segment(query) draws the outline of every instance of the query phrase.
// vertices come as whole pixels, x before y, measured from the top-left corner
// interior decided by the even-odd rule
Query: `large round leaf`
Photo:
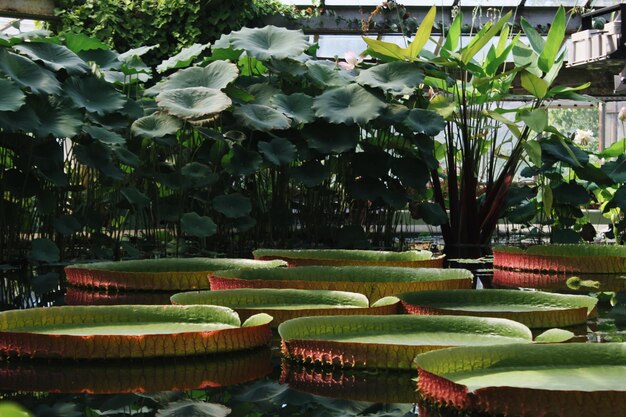
[[[272,58],[280,59],[290,57],[295,57],[300,55],[309,47],[308,38],[302,31],[296,30],[290,30],[269,25],[262,28],[243,28],[230,34],[230,44],[235,48],[245,50],[249,56],[262,60],[268,60]]]
[[[0,111],[0,128],[9,131],[17,131],[32,132],[41,124],[36,113],[30,105],[24,105],[16,111],[8,112]],[[27,103],[29,100],[27,97]]]
[[[258,104],[247,104],[236,107],[233,113],[243,124],[253,130],[269,131],[270,130],[281,130],[289,128],[290,124],[290,120],[282,113],[270,107]]]
[[[236,65],[225,61],[216,61],[205,67],[193,67],[178,71],[169,78],[162,87],[162,91],[182,88],[195,87],[205,87],[220,90],[224,88],[230,83],[238,77],[238,70]]]
[[[89,62],[93,62],[102,70],[120,70],[122,63],[119,59],[119,54],[113,51],[107,50],[101,50],[89,50],[83,51],[78,54],[84,61]]]
[[[184,184],[186,188],[195,188],[202,187],[213,184],[219,179],[219,174],[212,172],[210,167],[204,164],[197,162],[191,162],[182,167],[181,173],[184,177],[185,182]]]
[[[80,126],[84,123],[84,119],[83,114],[80,110],[73,107],[67,102],[45,97],[39,97],[29,101],[30,106],[35,112],[40,123],[34,130],[37,135],[43,137],[50,135],[59,138],[67,138],[75,136],[79,131]]]
[[[313,187],[321,184],[324,180],[330,176],[330,169],[328,165],[323,165],[318,161],[308,161],[300,166],[294,167],[290,169],[290,175],[295,179],[301,182],[308,187]]]
[[[235,145],[222,159],[222,164],[226,171],[232,175],[243,176],[252,174],[258,171],[262,163],[262,158],[257,152],[245,150],[241,145]]]
[[[192,87],[163,91],[156,98],[158,105],[172,115],[187,119],[195,120],[206,119],[228,108],[232,103],[230,98],[225,94],[217,89],[202,87]]]
[[[141,136],[151,138],[159,138],[176,133],[182,126],[182,124],[180,120],[163,113],[154,113],[154,114],[138,119],[132,124],[131,129],[132,134],[136,136]]]
[[[93,138],[103,143],[110,144],[122,144],[126,142],[126,139],[117,133],[113,131],[99,126],[88,125],[83,127],[83,132],[87,133]]]
[[[0,72],[6,75],[11,79],[23,87],[29,88],[34,94],[50,94],[55,95],[59,94],[61,90],[61,86],[53,73],[41,67],[29,59],[19,55],[0,49]]]
[[[381,89],[395,94],[406,95],[412,93],[424,79],[424,75],[415,64],[407,62],[399,61],[377,65],[368,69],[361,71],[356,81],[362,84]]]
[[[220,213],[229,218],[239,218],[248,215],[252,210],[250,199],[238,193],[235,193],[227,195],[222,195],[218,196],[213,199],[213,208]]]
[[[298,123],[309,123],[313,121],[315,117],[312,107],[313,103],[313,99],[312,97],[302,93],[295,93],[290,95],[278,94],[271,99],[271,104],[277,109]]]
[[[25,95],[22,91],[16,84],[9,80],[4,79],[0,79],[0,90],[2,93],[0,96],[0,111],[11,111],[9,112],[17,111],[25,102]]]
[[[340,87],[348,85],[354,77],[348,71],[340,71],[333,65],[331,65],[322,61],[311,61],[307,63],[308,70],[307,77],[317,86],[324,89],[331,87]]]
[[[404,125],[406,126],[415,132],[423,133],[429,136],[435,136],[445,128],[446,121],[437,113],[429,110],[421,109],[412,109],[404,121]]]
[[[123,108],[126,103],[126,98],[103,80],[93,77],[80,78],[78,77],[69,77],[64,84],[64,91],[78,107],[86,109],[87,111],[101,115],[112,113]]]
[[[326,91],[315,99],[313,107],[318,117],[324,118],[333,123],[341,123],[350,125],[356,123],[363,124],[378,117],[385,106],[385,103],[359,85],[355,84]]]
[[[169,69],[178,68],[183,68],[191,64],[192,61],[198,56],[207,48],[211,45],[209,44],[199,44],[195,43],[190,46],[182,49],[179,53],[165,60],[160,64],[156,68],[158,72],[163,72]]]
[[[258,147],[260,151],[265,157],[268,160],[275,165],[280,165],[289,163],[295,159],[296,155],[296,147],[289,140],[282,138],[275,138],[268,142],[259,142]]]
[[[335,125],[321,121],[305,126],[302,132],[303,136],[307,139],[307,143],[310,148],[317,150],[323,153],[342,153],[354,149],[357,143],[359,134],[359,128],[355,125],[350,126],[344,125]]]
[[[42,62],[44,66],[56,72],[63,69],[70,75],[83,74],[89,72],[90,68],[81,58],[65,46],[51,43],[47,43],[30,42],[16,46],[15,49],[31,58],[32,60]]]
[[[181,228],[183,233],[198,237],[207,237],[215,234],[217,230],[217,226],[209,216],[201,216],[194,212],[186,213],[181,217]]]

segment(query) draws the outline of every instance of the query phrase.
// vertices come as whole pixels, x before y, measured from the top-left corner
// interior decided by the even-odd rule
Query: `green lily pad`
[[[257,104],[245,104],[235,107],[233,112],[234,116],[238,118],[244,125],[253,130],[269,131],[272,130],[283,130],[289,128],[291,123],[289,119],[282,113],[268,106]]]
[[[403,123],[406,126],[415,132],[423,133],[429,136],[434,136],[440,133],[445,128],[446,122],[444,118],[434,111],[422,109],[412,109]]]
[[[315,117],[312,107],[313,103],[313,97],[307,95],[302,93],[296,93],[289,95],[279,94],[272,97],[271,100],[271,104],[277,109],[293,120],[298,123],[309,123],[313,121]]]
[[[517,343],[530,343],[533,335],[526,326],[510,320],[491,318],[446,316],[414,316],[394,315],[392,316],[340,316],[306,317],[290,320],[281,324],[278,329],[283,345],[283,354],[291,359],[303,362],[311,361],[323,365],[340,365],[346,367],[412,369],[415,355],[433,350],[456,346],[487,346]]]
[[[98,126],[89,125],[85,126],[84,125],[82,130],[93,138],[98,140],[103,143],[108,144],[122,144],[126,143],[126,139],[117,133],[111,130]]]
[[[126,98],[116,90],[109,84],[102,80],[95,77],[80,78],[76,77],[70,77],[65,82],[63,88],[66,95],[74,102],[77,107],[86,109],[87,111],[101,115],[112,113],[121,109],[126,105]]]
[[[357,84],[352,84],[347,86],[333,89],[327,91],[315,98],[313,106],[317,116],[328,120],[332,123],[352,125],[353,124],[364,124],[378,117],[385,106],[384,102]]]
[[[56,72],[63,69],[70,75],[84,74],[90,71],[90,67],[75,53],[66,46],[49,43],[30,42],[24,43],[15,47],[20,53],[31,58],[32,60],[42,62],[44,66]]]
[[[22,91],[16,84],[9,80],[4,79],[0,79],[0,90],[2,91],[2,95],[0,97],[0,111],[6,111],[13,112],[18,110],[24,105],[26,96]]]
[[[358,83],[381,89],[392,94],[403,95],[409,95],[424,81],[424,74],[415,63],[398,61],[394,62],[376,65],[370,68],[361,71],[356,79]]]
[[[364,294],[369,300],[376,301],[381,298],[403,292],[428,290],[469,288],[473,279],[470,271],[459,269],[411,268],[401,268],[390,266],[298,266],[298,268],[273,269],[272,271],[252,270],[234,270],[215,273],[209,277],[212,289],[253,288],[282,288],[305,289],[319,289],[354,292]],[[270,256],[262,259],[277,259]]]
[[[225,88],[233,81],[237,78],[239,71],[235,64],[223,61],[215,61],[205,67],[194,67],[178,71],[167,79],[165,83],[161,86],[161,91],[183,88],[198,87],[203,87],[220,90]]]
[[[25,88],[29,88],[34,94],[45,94],[58,95],[61,91],[61,85],[53,73],[41,67],[29,59],[19,55],[6,51],[5,48],[0,48],[0,73],[4,74],[21,86]]]
[[[190,87],[181,89],[167,90],[159,93],[156,99],[158,105],[170,114],[189,120],[198,120],[207,119],[216,114],[228,108],[232,103],[231,99],[225,94],[217,89],[202,87]]]
[[[132,134],[136,136],[141,136],[149,138],[161,138],[165,136],[175,134],[182,126],[182,122],[176,118],[164,113],[154,113],[154,114],[140,118],[132,124],[131,129]]]
[[[181,218],[181,228],[184,233],[189,235],[203,238],[211,236],[215,234],[217,230],[217,226],[209,216],[201,216],[195,212],[191,212],[189,213],[185,213]]]
[[[163,72],[169,69],[182,68],[189,66],[194,59],[198,56],[206,49],[211,45],[209,44],[199,44],[195,43],[190,46],[183,48],[179,53],[163,61],[156,68],[158,72]]]
[[[589,316],[595,313],[596,298],[579,295],[565,295],[534,291],[498,290],[457,290],[453,291],[428,291],[400,294],[396,296],[401,300],[406,311],[413,314],[458,315],[467,315],[506,318],[520,322],[531,328],[543,328],[573,326],[586,323]]]
[[[216,306],[150,306],[133,305],[129,306],[69,306],[8,311],[0,313],[0,337],[10,343],[0,343],[0,350],[3,354],[47,358],[89,359],[134,358],[200,355],[254,348],[269,343],[271,336],[267,314],[256,321],[255,326],[242,326],[238,315],[229,308]]]
[[[492,415],[547,415],[575,417],[584,417],[592,415],[618,417],[626,405],[626,379],[622,378],[626,370],[626,343],[567,343],[563,344],[513,344],[500,346],[460,347],[421,354],[416,359],[418,370],[418,390],[425,399],[472,413]]]
[[[296,157],[297,153],[296,146],[292,144],[289,140],[282,138],[275,138],[268,142],[263,141],[258,143],[259,150],[265,157],[270,162],[278,166],[292,162]]]
[[[230,45],[236,49],[242,49],[250,56],[262,60],[268,60],[272,58],[281,59],[291,57],[296,57],[303,53],[309,46],[308,38],[302,31],[294,30],[269,25],[262,28],[243,28],[238,31],[233,31],[229,36]]]
[[[237,193],[218,196],[213,199],[213,208],[228,218],[237,218],[245,216],[251,212],[252,206],[249,198]]]

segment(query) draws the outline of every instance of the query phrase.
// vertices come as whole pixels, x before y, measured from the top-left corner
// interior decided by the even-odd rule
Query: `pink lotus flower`
[[[363,61],[362,57],[356,55],[356,53],[352,51],[347,51],[344,55],[345,62],[339,62],[338,65],[343,69],[347,70],[351,70],[355,68],[359,63]]]

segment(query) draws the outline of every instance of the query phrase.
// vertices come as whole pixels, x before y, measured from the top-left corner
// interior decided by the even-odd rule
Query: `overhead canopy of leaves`
[[[333,123],[341,123],[349,125],[356,123],[363,124],[374,119],[379,116],[386,105],[384,102],[357,84],[352,84],[347,86],[333,89],[327,91],[315,98],[313,106],[317,116],[328,120]]]
[[[156,99],[159,106],[170,114],[184,119],[191,120],[206,119],[228,108],[232,103],[231,99],[225,94],[219,90],[205,87],[191,87],[164,91],[159,94]]]
[[[296,30],[290,30],[285,28],[269,25],[262,28],[242,28],[241,30],[232,32],[229,37],[230,44],[235,48],[244,50],[250,56],[262,60],[268,60],[272,58],[279,59],[299,56],[309,47],[308,38],[302,31]]]
[[[136,136],[143,136],[149,138],[160,138],[169,135],[175,134],[182,126],[182,122],[176,118],[164,113],[154,113],[154,114],[140,118],[132,124],[131,129],[132,134]]]
[[[29,57],[35,61],[42,62],[44,66],[56,72],[64,69],[68,74],[72,75],[83,74],[89,72],[90,68],[81,58],[65,46],[52,43],[29,42],[21,44],[15,47],[20,53]]]
[[[290,120],[282,113],[268,106],[257,104],[246,104],[235,107],[233,114],[246,126],[252,130],[270,131],[271,130],[283,130],[290,127]]]
[[[6,51],[4,48],[0,48],[0,72],[8,77],[23,87],[28,88],[35,94],[47,94],[58,95],[61,90],[61,85],[53,73],[41,67],[29,59],[25,57]]]
[[[356,80],[358,83],[372,87],[381,89],[392,94],[406,95],[412,93],[424,79],[424,74],[415,63],[401,61],[394,62],[376,65],[370,68],[361,71]]]

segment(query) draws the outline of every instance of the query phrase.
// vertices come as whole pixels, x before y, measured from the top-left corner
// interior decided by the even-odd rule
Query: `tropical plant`
[[[546,155],[567,155],[573,165],[583,167],[587,161],[579,161],[574,157],[570,140],[548,124],[547,111],[541,106],[548,101],[561,98],[581,98],[575,93],[589,84],[577,87],[552,86],[564,62],[564,53],[560,52],[565,34],[565,12],[563,8],[558,9],[546,41],[522,18],[521,23],[530,45],[520,43],[519,34],[510,39],[510,12],[498,20],[488,22],[464,45],[461,40],[462,14],[457,15],[440,47],[437,57],[422,50],[431,32],[435,11],[434,7],[422,24],[411,44],[404,49],[379,40],[365,39],[369,46],[366,53],[388,62],[429,60],[441,68],[441,74],[425,76],[424,83],[432,88],[432,96],[427,108],[440,114],[438,122],[445,126],[442,142],[433,139],[431,132],[423,132],[419,146],[426,159],[434,203],[424,202],[413,205],[413,216],[424,219],[427,223],[441,226],[447,254],[453,257],[477,257],[487,251],[498,221],[506,207],[507,197],[524,158],[540,168]],[[516,79],[532,98],[532,103],[513,109],[503,107],[502,100],[523,99],[511,91]],[[538,190],[544,201],[551,199],[551,188],[543,186]],[[421,111],[414,111],[414,120],[424,120]],[[505,63],[512,56],[513,66],[505,69]],[[504,138],[499,136],[503,129],[507,132]]]

